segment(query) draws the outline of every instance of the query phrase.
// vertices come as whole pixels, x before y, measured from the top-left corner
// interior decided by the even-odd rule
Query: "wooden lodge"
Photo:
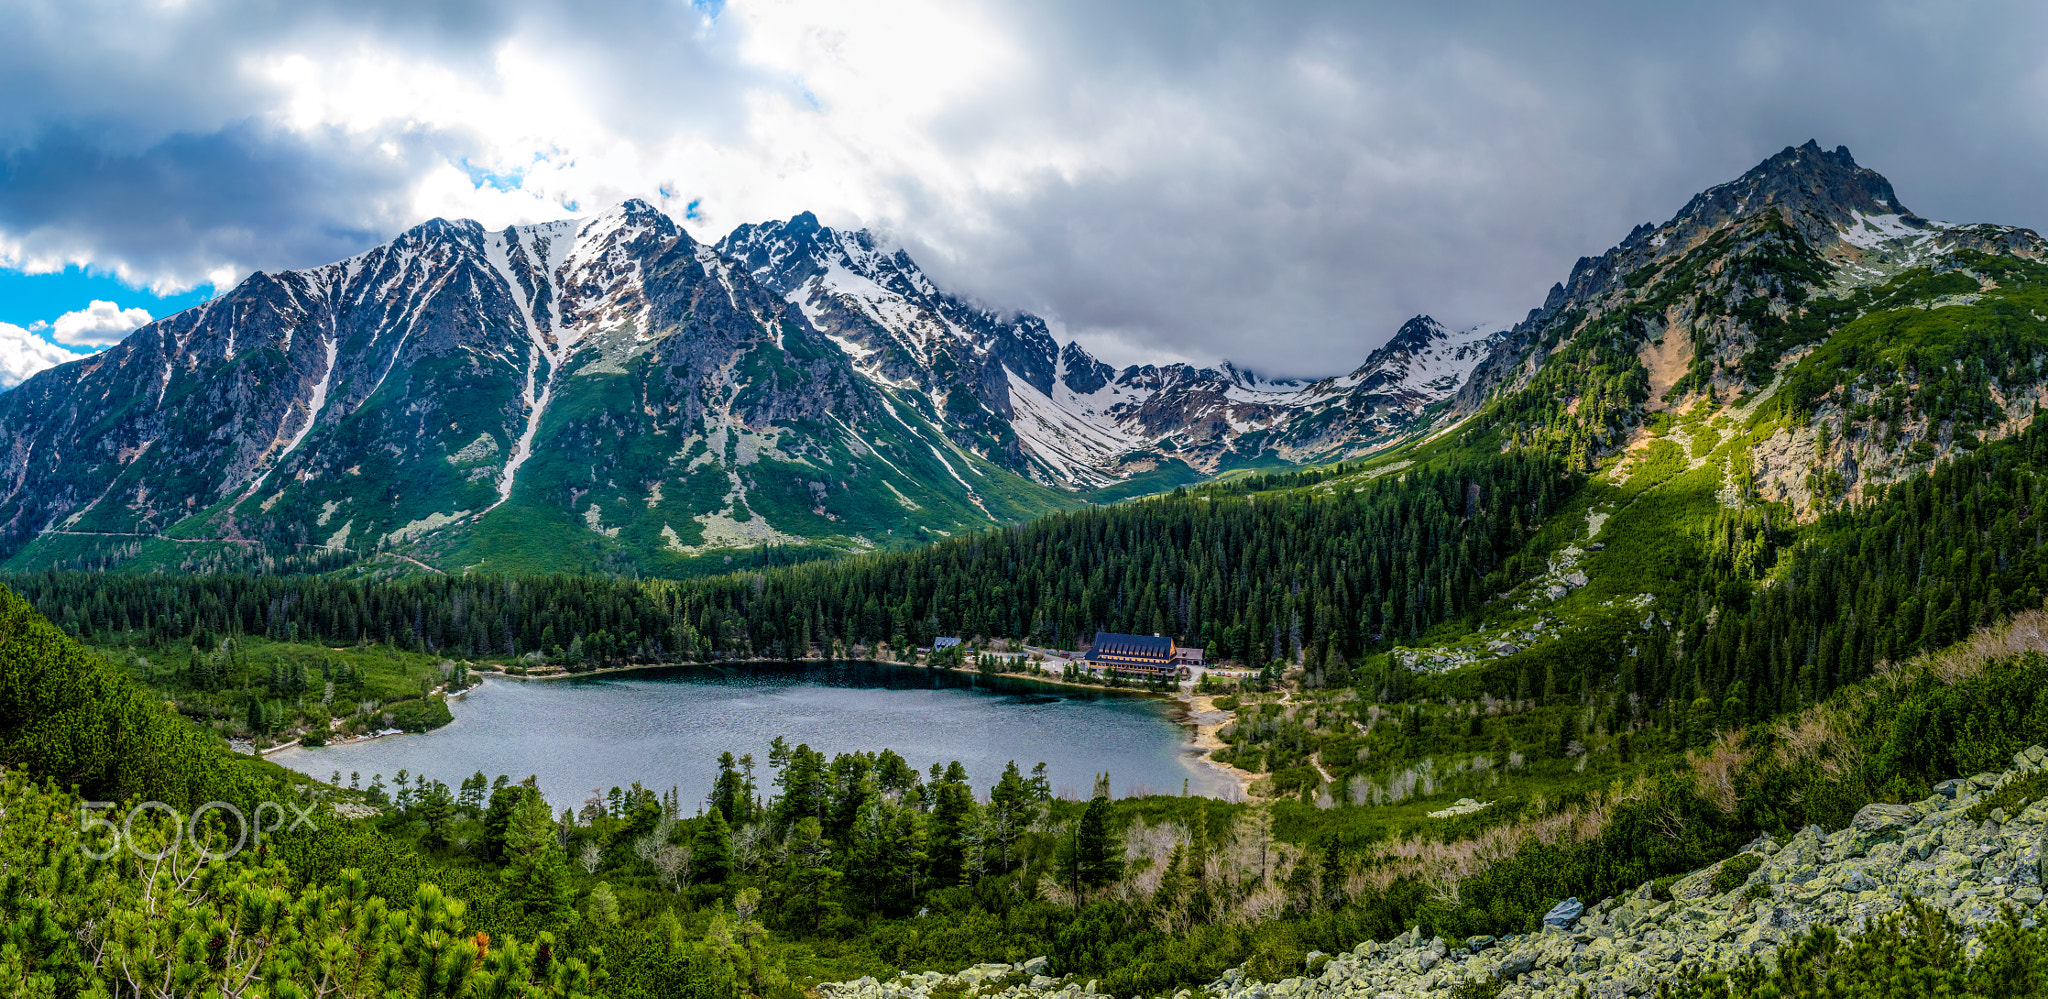
[[[1178,647],[1173,639],[1160,636],[1146,636],[1105,633],[1097,633],[1092,649],[1081,658],[1092,667],[1151,677],[1185,677],[1191,675],[1192,667],[1202,665],[1203,649]]]

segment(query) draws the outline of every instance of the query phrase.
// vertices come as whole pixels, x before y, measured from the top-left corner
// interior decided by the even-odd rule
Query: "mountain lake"
[[[1175,722],[1178,703],[1137,694],[1050,684],[1026,679],[860,662],[806,662],[663,667],[551,680],[488,679],[449,704],[455,720],[440,729],[315,748],[291,747],[268,758],[326,782],[339,770],[344,786],[358,772],[364,788],[380,773],[388,785],[401,768],[455,786],[476,771],[518,780],[533,774],[553,808],[577,807],[593,793],[638,783],[661,793],[677,787],[687,815],[708,795],[722,753],[753,754],[760,794],[775,794],[768,762],[770,743],[777,735],[827,754],[892,749],[926,775],[933,763],[962,762],[977,792],[984,795],[1010,760],[1026,773],[1044,761],[1054,794],[1085,798],[1099,772],[1108,771],[1116,796],[1183,793],[1230,797],[1237,785],[1203,761],[1190,729]]]

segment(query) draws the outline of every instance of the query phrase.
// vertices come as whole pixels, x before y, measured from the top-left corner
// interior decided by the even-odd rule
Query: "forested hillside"
[[[1300,486],[1265,479],[1053,518],[920,550],[686,582],[608,580],[592,577],[422,577],[372,584],[299,576],[110,576],[61,572],[18,577],[11,583],[53,620],[90,642],[158,650],[175,664],[229,636],[378,645],[458,657],[508,659],[536,652],[580,670],[618,663],[819,655],[887,642],[900,649],[949,634],[1084,645],[1096,630],[1172,634],[1220,659],[1365,669],[1376,690],[1390,683],[1387,650],[1466,631],[1501,609],[1481,606],[1546,571],[1544,543],[1570,540],[1593,504],[1559,462],[1518,451],[1482,459],[1450,459],[1368,479],[1355,471]],[[1992,442],[1802,526],[1768,507],[1703,513],[1685,530],[1583,556],[1596,581],[1609,563],[1631,573],[1638,542],[1671,559],[1651,581],[1630,577],[1659,599],[1618,636],[1590,613],[1584,628],[1440,680],[1451,689],[1525,700],[1630,695],[1640,710],[1683,711],[1705,698],[1722,724],[1755,721],[1811,703],[1880,663],[1947,644],[2007,613],[2039,605],[2048,574],[2041,539],[2040,469],[2048,466],[2048,427]],[[1666,480],[1636,495],[1644,506],[1679,492]]]
[[[40,692],[0,713],[9,869],[23,873],[0,904],[11,994],[70,994],[135,981],[139,969],[199,987],[258,974],[315,995],[796,996],[803,982],[1045,955],[1044,974],[1100,980],[1111,995],[1161,994],[1218,977],[1228,967],[1270,980],[1290,974],[1309,950],[1337,951],[1412,927],[1453,938],[1524,931],[1559,897],[1601,897],[1711,862],[1758,834],[1814,822],[1839,825],[1868,798],[1924,797],[1935,780],[1987,768],[2048,736],[2048,666],[2038,647],[2040,617],[1842,690],[1780,729],[1758,727],[1694,759],[1645,747],[1637,777],[1617,795],[1566,791],[1571,769],[1502,762],[1499,811],[1433,821],[1414,808],[1323,808],[1292,798],[1242,805],[1178,798],[1053,800],[1042,781],[1014,767],[1002,775],[969,775],[955,765],[919,775],[891,752],[831,754],[778,742],[763,771],[750,759],[726,759],[713,787],[665,795],[637,787],[552,819],[537,791],[480,774],[456,788],[401,780],[392,789],[309,786],[273,767],[234,756],[7,597],[0,660],[10,672],[6,690]],[[79,815],[76,801],[26,775],[63,775],[90,797],[358,802],[378,809],[373,819],[347,820],[322,809],[318,836],[286,834],[264,850],[203,863],[188,843],[170,866],[91,860],[103,844],[91,835],[49,840]],[[1486,735],[1526,713],[1417,702],[1400,731],[1417,748],[1452,731]],[[135,828],[147,851],[164,832],[148,813]],[[1511,855],[1471,850],[1465,837],[1479,837],[1520,849]],[[1378,712],[1360,701],[1314,707]],[[1484,740],[1450,736],[1454,753]],[[1291,720],[1303,709],[1266,699]]]
[[[1518,454],[1442,462],[1350,486],[1278,493],[1216,487],[1124,506],[1057,515],[986,535],[946,541],[917,551],[685,582],[608,580],[596,577],[437,576],[374,584],[301,576],[111,576],[61,572],[18,577],[16,585],[45,612],[90,641],[158,646],[235,634],[339,643],[368,642],[468,657],[561,656],[572,643],[583,651],[571,669],[625,662],[803,656],[874,643],[927,644],[937,635],[1004,636],[1071,645],[1088,643],[1096,630],[1173,633],[1246,663],[1360,655],[1467,611],[1529,570],[1522,553],[1533,533],[1579,482],[1555,461]]]

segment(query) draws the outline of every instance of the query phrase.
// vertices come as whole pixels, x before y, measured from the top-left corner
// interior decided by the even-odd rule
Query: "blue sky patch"
[[[116,277],[72,266],[59,273],[31,274],[0,267],[0,321],[28,328],[39,322],[49,323],[68,312],[86,309],[93,300],[111,301],[123,309],[141,307],[157,320],[207,301],[214,294],[211,286],[202,286],[180,294],[164,296],[129,286]],[[44,339],[49,339],[48,330],[41,330]]]
[[[500,192],[508,192],[520,189],[523,184],[525,172],[523,168],[501,173],[472,164],[466,157],[458,161],[473,186],[479,189],[488,186]]]

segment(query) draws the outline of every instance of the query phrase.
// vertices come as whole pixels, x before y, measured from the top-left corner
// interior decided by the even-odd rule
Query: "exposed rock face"
[[[1246,464],[1358,457],[1501,405],[1487,429],[1512,438],[1563,431],[1589,462],[1642,442],[1651,411],[1747,399],[1746,421],[1826,333],[1826,324],[1793,325],[1809,303],[1887,282],[1910,268],[1958,269],[1970,249],[2041,261],[2048,245],[2026,228],[1932,222],[1905,209],[1883,177],[1809,141],[1693,198],[1665,224],[1641,226],[1602,256],[1583,258],[1523,322],[1454,331],[1418,315],[1345,376],[1274,382],[1233,366],[1133,365],[1116,371],[1030,314],[1000,314],[939,289],[904,252],[808,216],[741,227],[712,248],[637,200],[590,219],[486,232],[474,223],[434,220],[358,257],[310,270],[255,275],[219,300],[141,328],[112,350],[46,371],[0,397],[0,558],[21,569],[66,563],[82,547],[268,543],[272,551],[392,550],[433,565],[496,568],[633,568],[764,544],[822,544],[842,550],[904,545],[1060,508],[1088,488],[1160,489]],[[1885,398],[1900,379],[1850,380],[1819,398],[1810,417],[1760,434],[1725,491],[1788,503],[1803,518],[2029,422],[2048,389],[2029,361],[1990,366],[1992,413],[1963,426],[1948,411]],[[1989,276],[1978,287],[1907,304],[1929,310],[1999,294]],[[1538,405],[1514,407],[1517,391],[1541,376]],[[516,541],[539,523],[556,533],[541,545]]]
[[[882,383],[908,388],[933,397],[955,440],[1020,471],[1029,466],[1026,453],[1006,424],[1015,417],[1009,398],[1009,376],[1013,373],[1041,393],[1051,392],[1059,349],[1040,319],[1026,314],[1008,318],[938,290],[902,250],[888,251],[868,231],[846,232],[824,227],[807,211],[787,221],[740,226],[717,246],[763,284],[797,307],[844,350],[859,371]]]
[[[2002,907],[2012,906],[2031,919],[2043,915],[2040,862],[2048,816],[2048,799],[2035,802],[2015,816],[1994,811],[1990,820],[1976,823],[1965,813],[2013,778],[2048,768],[2048,749],[2035,747],[2014,757],[2015,770],[1946,783],[1926,801],[1903,805],[1871,804],[1846,828],[1829,833],[1811,826],[1781,843],[1761,839],[1746,850],[1762,861],[1743,883],[1720,895],[1712,891],[1718,864],[1675,881],[1669,902],[1653,899],[1650,885],[1586,909],[1584,916],[1524,937],[1474,938],[1458,949],[1410,931],[1386,943],[1366,942],[1327,961],[1315,975],[1262,984],[1233,971],[1201,991],[1218,999],[1351,999],[1442,994],[1471,979],[1500,977],[1503,998],[1576,995],[1581,986],[1595,997],[1650,996],[1684,964],[1711,971],[1770,954],[1798,933],[1823,925],[1851,935],[1912,897],[1945,910],[1973,933],[1999,918]],[[820,987],[828,999],[923,999],[950,976],[932,974],[886,983],[869,979]],[[1093,991],[1071,982],[1045,979],[982,993],[1000,999],[1076,999]]]
[[[1725,243],[1713,256],[1727,261],[1756,251],[1754,227],[1762,220],[1782,221],[1801,241],[1833,265],[1870,264],[1829,277],[1863,283],[1896,274],[1907,257],[1918,263],[1965,248],[2042,258],[2048,246],[2032,229],[1986,224],[1958,225],[1922,219],[1899,203],[1887,178],[1857,164],[1845,146],[1827,152],[1813,141],[1772,155],[1739,178],[1698,193],[1665,224],[1642,224],[1601,256],[1579,258],[1567,279],[1552,288],[1544,303],[1511,331],[1515,348],[1492,355],[1458,393],[1458,411],[1472,411],[1500,383],[1539,364],[1546,351],[1536,347],[1547,335],[1570,332],[1557,324],[1570,318],[1576,327],[1655,297],[1656,282],[1670,274],[1657,271],[1720,237]],[[1631,331],[1648,339],[1694,323],[1696,312],[1672,302],[1657,325]],[[1757,288],[1732,285],[1716,289],[1739,299],[1757,294]],[[1735,356],[1755,341],[1753,337],[1723,353]],[[1880,267],[1878,257],[1899,256],[1895,266]],[[1719,264],[1705,268],[1708,278],[1721,269]],[[1700,330],[1696,334],[1746,331]]]

